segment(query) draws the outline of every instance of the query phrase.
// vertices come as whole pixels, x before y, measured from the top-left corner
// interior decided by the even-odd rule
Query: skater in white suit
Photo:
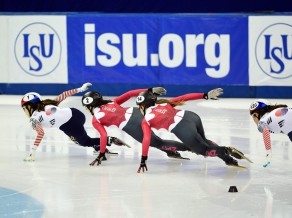
[[[91,84],[92,83],[84,83],[82,87],[66,91],[62,93],[54,99],[49,99],[41,100],[41,96],[37,93],[33,92],[28,93],[24,95],[21,101],[21,105],[26,115],[30,118],[30,122],[32,127],[37,133],[37,135],[31,150],[31,152],[28,157],[23,160],[28,161],[35,161],[35,153],[44,136],[45,133],[43,128],[58,128],[62,131],[74,142],[79,145],[86,147],[92,147],[98,152],[100,148],[100,138],[92,138],[88,136],[86,132],[84,127],[85,121],[85,116],[82,112],[75,108],[60,108],[59,104],[69,96],[73,95],[77,93],[86,91]],[[106,140],[106,144],[109,145],[113,143],[120,146],[125,145],[122,141],[115,137],[108,137]],[[110,152],[107,150],[108,154]]]
[[[271,144],[270,133],[280,133],[288,135],[291,142],[292,140],[292,108],[290,108],[284,104],[276,104],[272,105],[268,100],[264,99],[259,99],[251,103],[249,110],[254,122],[257,126],[260,133],[262,133],[266,151],[266,163],[262,166],[267,167],[271,163],[272,153],[272,148]]]

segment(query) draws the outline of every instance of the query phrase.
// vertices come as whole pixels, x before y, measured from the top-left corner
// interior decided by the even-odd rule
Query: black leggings
[[[143,118],[143,116],[139,110],[139,108],[134,107],[133,109],[133,113],[130,119],[127,124],[122,130],[124,131],[131,136],[136,140],[141,143],[142,143],[143,137],[143,131],[141,125]],[[150,146],[165,151],[165,152],[170,151],[189,151],[189,148],[182,143],[177,141],[171,140],[164,140],[160,138],[152,132]]]
[[[217,156],[222,159],[224,160],[228,156],[226,153],[226,147],[222,147],[211,141],[207,139],[206,139],[201,119],[196,113],[189,111],[185,111],[184,117],[183,118],[171,132],[175,134],[191,151],[197,154],[205,156]]]
[[[292,131],[288,133],[288,136],[291,142],[292,142]]]
[[[92,138],[88,136],[84,126],[86,119],[84,114],[80,111],[74,108],[71,108],[72,112],[72,116],[69,121],[60,126],[59,129],[63,131],[66,135],[70,137],[71,140],[75,142],[75,143],[85,147],[93,147],[97,149],[95,150],[99,150],[100,142],[100,138]]]

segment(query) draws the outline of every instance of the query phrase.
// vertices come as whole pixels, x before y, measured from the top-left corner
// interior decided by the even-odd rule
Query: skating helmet
[[[93,91],[92,91],[85,93],[82,98],[82,105],[88,108],[89,109],[88,107],[95,107],[100,106],[100,104],[103,99],[101,94],[97,92]]]
[[[259,99],[253,102],[252,103],[250,106],[250,115],[251,115],[260,110],[265,108],[270,105],[270,102],[268,100],[264,99]]]
[[[143,92],[139,93],[139,94],[136,99],[136,104],[140,106],[141,105],[147,106],[145,107],[147,108],[153,106],[154,106],[157,99],[157,96],[153,93],[149,91],[147,91]]]
[[[33,104],[37,103],[41,101],[41,97],[38,93],[34,92],[30,92],[28,93],[27,93],[22,97],[21,102],[21,106],[23,106],[29,104]]]

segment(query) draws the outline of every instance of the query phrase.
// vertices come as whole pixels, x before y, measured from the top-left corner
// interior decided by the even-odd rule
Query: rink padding
[[[148,88],[158,86],[162,86],[167,89],[167,95],[165,96],[171,97],[193,92],[207,92],[212,89],[220,87],[224,89],[224,95],[221,97],[230,98],[278,98],[291,99],[292,87],[281,87],[265,86],[261,87],[255,86],[211,86],[169,85],[164,86],[164,85],[158,84],[153,85],[147,84],[104,84],[94,84],[90,88],[90,90],[94,90],[99,92],[105,96],[117,96],[123,94],[123,93],[133,89]],[[2,94],[21,95],[28,92],[34,91],[39,93],[43,95],[57,95],[67,90],[80,87],[83,85],[81,84],[0,84],[0,93]],[[75,95],[82,95],[82,93],[78,93]]]

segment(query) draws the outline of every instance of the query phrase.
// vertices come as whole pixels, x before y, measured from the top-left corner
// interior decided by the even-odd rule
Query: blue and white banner
[[[292,16],[250,16],[249,19],[249,77],[251,86],[292,86]]]
[[[5,76],[1,76],[0,82],[15,83],[68,83],[67,56],[66,20],[66,16],[4,16],[0,18],[1,29],[6,31],[1,31],[0,35],[2,47],[0,48],[5,48],[6,54],[2,55],[6,60],[0,62],[1,69]]]
[[[0,66],[1,70],[0,79],[0,93],[23,93],[32,90],[47,94],[58,94],[60,90],[75,88],[85,82],[90,82],[106,95],[117,95],[132,88],[150,87],[154,85],[161,85],[167,87],[170,95],[177,95],[187,90],[210,87],[222,87],[227,90],[225,96],[232,97],[270,96],[291,97],[292,79],[292,16],[250,16],[242,14],[211,14],[112,14],[74,14],[52,15],[16,15],[0,15],[0,26],[3,31],[0,32]],[[181,92],[178,87],[184,88]]]
[[[86,15],[69,15],[67,19],[68,39],[68,55],[69,83],[92,81],[93,83],[130,84],[197,85],[248,85],[248,48],[247,16],[236,16],[182,15]]]

